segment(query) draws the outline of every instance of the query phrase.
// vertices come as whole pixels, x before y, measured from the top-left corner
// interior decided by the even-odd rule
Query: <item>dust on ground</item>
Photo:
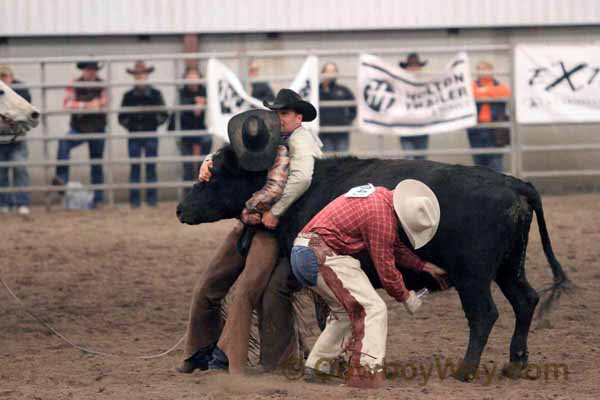
[[[508,380],[500,378],[499,370],[506,361],[514,324],[513,309],[495,286],[494,295],[500,314],[484,353],[480,379],[474,383],[463,383],[442,376],[447,360],[456,363],[464,353],[468,338],[468,328],[457,294],[453,290],[429,297],[417,316],[409,317],[400,305],[384,295],[390,310],[388,360],[397,366],[384,388],[376,391],[361,391],[332,382],[312,384],[280,374],[261,375],[253,373],[246,377],[232,377],[222,373],[206,372],[182,375],[173,371],[181,356],[181,349],[163,358],[148,360],[87,355],[65,344],[25,314],[0,286],[0,399],[258,399],[292,398],[333,399],[371,398],[394,399],[600,399],[600,377],[600,250],[600,195],[574,195],[543,198],[546,216],[555,253],[578,288],[575,294],[563,297],[548,321],[535,321],[529,340],[530,362],[534,365],[529,374],[539,379]],[[174,344],[184,333],[189,301],[195,280],[233,221],[191,227],[180,224],[175,217],[175,203],[165,203],[156,208],[128,209],[104,209],[92,212],[46,212],[42,209],[34,209],[31,217],[25,220],[16,216],[2,217],[0,232],[0,270],[3,278],[26,304],[47,322],[77,343],[108,352],[134,354],[156,354]],[[531,230],[526,270],[531,284],[538,290],[551,281],[551,273],[542,251],[535,221]]]

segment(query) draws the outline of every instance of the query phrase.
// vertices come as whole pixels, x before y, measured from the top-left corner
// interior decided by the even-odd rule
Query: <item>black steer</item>
[[[529,232],[533,211],[537,217],[543,248],[555,278],[545,308],[570,284],[561,266],[554,256],[544,218],[540,196],[533,186],[515,178],[497,173],[485,168],[459,166],[427,161],[417,161],[344,158],[317,160],[311,187],[286,213],[280,222],[277,232],[283,252],[288,255],[295,237],[311,218],[335,198],[355,186],[368,183],[393,189],[399,181],[409,178],[420,180],[429,186],[437,195],[441,211],[441,219],[437,233],[433,240],[415,252],[421,257],[438,265],[447,270],[450,284],[457,289],[470,329],[469,341],[463,364],[457,375],[459,379],[468,380],[478,367],[482,353],[498,314],[490,289],[492,280],[496,282],[512,306],[516,317],[516,324],[510,347],[510,363],[504,372],[517,376],[528,362],[527,338],[539,296],[526,279],[524,265]],[[208,183],[198,183],[177,208],[177,215],[182,223],[197,224],[238,217],[247,199],[265,184],[266,172],[252,173],[239,168],[234,152],[226,146],[215,155],[212,180]],[[414,290],[426,287],[435,290],[435,282],[426,274],[418,274],[403,269],[407,287]],[[368,255],[361,255],[362,266],[376,288],[382,287]],[[406,237],[400,228],[400,238],[407,243]]]

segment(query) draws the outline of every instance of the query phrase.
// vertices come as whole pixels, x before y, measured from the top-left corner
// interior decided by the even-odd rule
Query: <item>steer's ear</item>
[[[237,175],[241,173],[241,168],[238,161],[237,156],[231,147],[228,146],[222,149],[222,156],[221,160],[222,160],[220,167],[228,172],[232,174]]]

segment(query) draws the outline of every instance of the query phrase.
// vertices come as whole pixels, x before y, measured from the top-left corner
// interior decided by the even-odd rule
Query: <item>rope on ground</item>
[[[63,341],[73,347],[85,353],[101,356],[126,358],[145,359],[156,359],[165,356],[175,350],[182,343],[185,338],[185,334],[171,347],[165,351],[157,354],[145,355],[115,354],[92,349],[76,344],[44,321],[29,309],[19,297],[15,295],[15,294],[0,276],[0,281],[6,290],[15,301],[23,310],[27,314]]]

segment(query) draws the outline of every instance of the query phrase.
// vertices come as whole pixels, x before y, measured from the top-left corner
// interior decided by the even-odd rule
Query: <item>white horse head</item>
[[[0,80],[0,137],[16,136],[23,135],[32,128],[38,125],[40,116],[40,112],[28,102],[16,93],[10,87]]]

